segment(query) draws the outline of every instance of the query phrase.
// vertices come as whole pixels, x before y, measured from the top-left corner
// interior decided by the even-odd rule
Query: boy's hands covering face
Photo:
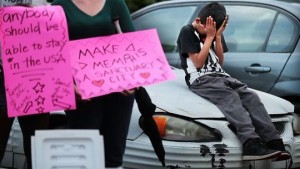
[[[214,38],[216,34],[216,23],[210,15],[208,18],[207,16],[205,27],[206,38]]]
[[[199,33],[204,34],[205,32],[205,27],[201,22],[200,18],[196,18],[196,28]]]
[[[226,27],[228,23],[228,16],[226,16],[221,26],[218,30],[216,36],[221,36]]]

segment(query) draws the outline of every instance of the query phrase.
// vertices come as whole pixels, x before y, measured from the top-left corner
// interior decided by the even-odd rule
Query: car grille
[[[273,123],[275,127],[279,132],[281,134],[284,132],[285,128],[285,122],[275,122]]]
[[[164,146],[166,154],[165,159],[167,168],[195,168],[200,169],[217,168],[221,168],[242,169],[249,168],[252,164],[248,162],[241,162],[241,149],[237,147],[230,147],[226,148],[229,152],[222,153],[218,152],[212,143],[191,143],[193,142],[187,144],[183,143],[179,146],[170,145],[167,141]],[[163,169],[151,145],[147,136],[143,135],[139,137],[138,141],[127,141],[126,151],[124,157],[124,168],[145,169]],[[206,154],[201,154],[201,145],[206,145],[210,152]]]

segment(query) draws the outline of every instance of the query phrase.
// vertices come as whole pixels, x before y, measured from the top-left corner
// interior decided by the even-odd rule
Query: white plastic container
[[[103,138],[100,134],[98,130],[40,130],[35,132],[35,136],[31,137],[32,153],[32,165],[33,169],[98,169],[105,169]]]

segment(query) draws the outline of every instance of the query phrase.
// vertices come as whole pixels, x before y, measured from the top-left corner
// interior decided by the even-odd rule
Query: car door
[[[180,61],[177,46],[177,39],[181,28],[185,25],[191,22],[191,20],[196,17],[194,16],[199,13],[197,12],[199,4],[194,3],[176,4],[169,4],[149,7],[132,15],[133,22],[137,30],[143,30],[147,29],[156,28],[158,32],[161,43],[169,64],[175,67],[180,67]]]
[[[258,4],[225,4],[227,12],[229,16],[229,23],[224,33],[224,36],[226,40],[229,52],[225,53],[225,62],[223,66],[226,72],[227,72],[232,76],[245,83],[250,87],[263,91],[269,92],[277,81],[281,73],[289,58],[297,40],[296,38],[299,31],[299,27],[288,13],[278,9],[264,5]]]

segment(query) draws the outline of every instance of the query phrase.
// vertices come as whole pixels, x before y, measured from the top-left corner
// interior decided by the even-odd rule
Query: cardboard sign
[[[74,87],[73,82],[71,68],[71,63],[69,55],[67,43],[69,39],[66,19],[62,8],[58,6],[22,7],[15,7],[6,7],[0,9],[0,31],[2,47],[2,57],[4,72],[8,113],[9,117],[13,117],[18,116],[41,113],[57,110],[74,109],[75,105]]]
[[[175,77],[166,59],[166,57],[162,49],[158,35],[155,29],[140,31],[93,38],[83,39],[70,42],[71,53],[72,59],[71,63],[73,68],[73,74],[76,84],[79,89],[83,99],[90,98],[137,87],[154,84],[168,80],[175,79]]]

